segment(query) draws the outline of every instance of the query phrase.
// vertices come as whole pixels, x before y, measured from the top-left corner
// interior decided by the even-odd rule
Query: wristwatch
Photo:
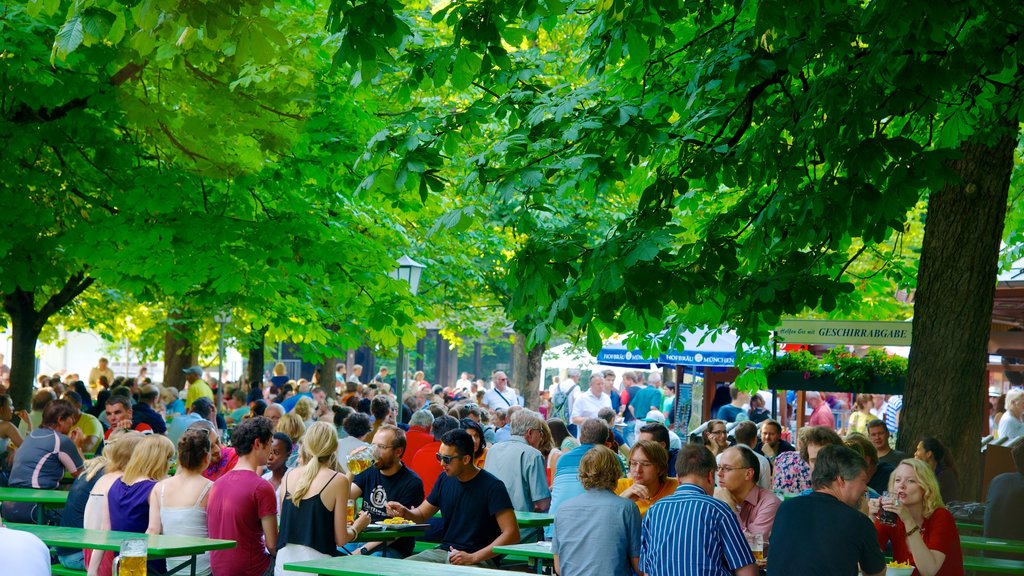
[[[367,555],[369,551],[368,550],[365,546],[358,548],[358,550],[360,555]]]

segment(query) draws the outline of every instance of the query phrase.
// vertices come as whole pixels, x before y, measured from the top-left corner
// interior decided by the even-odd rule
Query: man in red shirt
[[[108,439],[112,430],[120,428],[152,433],[152,427],[145,423],[141,422],[133,426],[133,412],[131,400],[129,398],[121,396],[112,396],[107,401],[105,410],[109,427],[105,433],[103,438]]]
[[[835,423],[831,408],[818,392],[807,392],[805,396],[806,403],[812,408],[812,413],[809,422],[809,426],[824,426],[834,430],[835,428]]]
[[[403,463],[408,467],[412,462],[413,458],[420,448],[434,441],[434,437],[431,431],[431,425],[433,424],[434,418],[430,412],[425,410],[421,410],[413,413],[409,422],[409,429],[406,435],[406,449],[401,459]]]
[[[239,457],[237,465],[214,482],[208,496],[207,513],[208,534],[210,538],[235,540],[237,544],[235,548],[210,552],[211,567],[218,576],[257,576],[273,574],[274,563],[271,551],[276,549],[278,535],[277,516],[277,500],[272,485],[257,474],[257,469],[266,464],[270,454],[273,430],[270,420],[265,417],[260,416],[244,420],[236,426],[232,438]]]

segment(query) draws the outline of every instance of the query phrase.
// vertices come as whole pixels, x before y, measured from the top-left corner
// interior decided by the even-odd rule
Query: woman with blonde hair
[[[964,570],[960,540],[954,517],[944,506],[938,483],[930,466],[921,460],[910,458],[902,461],[890,477],[889,486],[890,497],[869,500],[869,512],[874,517],[879,546],[884,550],[891,542],[893,559],[897,562],[913,564],[916,568],[914,574],[921,576],[963,576]],[[880,511],[893,513],[896,517],[893,521],[883,522]]]
[[[82,528],[94,530],[110,530],[107,497],[108,492],[114,481],[120,478],[136,447],[144,436],[141,432],[124,429],[115,429],[106,441],[103,455],[88,461],[84,472],[78,477],[90,480],[98,476],[89,491],[83,514]],[[83,562],[90,576],[110,575],[114,552],[98,553],[93,550],[85,550]]]
[[[293,446],[292,451],[287,460],[286,466],[289,468],[295,468],[299,463],[301,441],[306,432],[306,428],[301,418],[293,412],[282,415],[275,428],[275,432],[280,432],[285,434],[292,440]]]
[[[165,435],[152,434],[143,438],[136,447],[121,477],[115,480],[108,491],[108,507],[110,530],[124,532],[145,533],[149,525],[150,507],[150,495],[156,484],[167,476],[170,461],[175,452],[174,445]],[[161,574],[166,571],[164,559],[147,561],[149,573]]]
[[[605,446],[595,445],[582,456],[579,464],[578,477],[585,491],[582,495],[569,499],[560,506],[555,516],[553,547],[555,572],[559,574],[584,574],[592,572],[597,564],[601,567],[601,573],[613,576],[626,576],[640,572],[638,567],[641,533],[641,516],[638,508],[613,493],[622,476],[621,466],[617,455]],[[589,522],[593,518],[600,518],[601,522]],[[660,444],[649,442],[660,448]]]
[[[630,499],[638,506],[641,516],[657,501],[673,493],[679,485],[678,480],[668,476],[668,453],[661,444],[652,440],[639,440],[634,443],[629,454],[629,476],[618,480],[615,493],[621,497]]]
[[[313,415],[315,408],[315,402],[312,398],[306,397],[300,397],[293,409],[292,413],[298,416],[304,427],[308,428],[313,422]]]
[[[74,528],[85,528],[85,512],[92,489],[104,474],[108,468],[113,469],[114,465],[108,465],[108,457],[112,457],[111,453],[124,456],[119,461],[119,469],[125,465],[131,450],[121,451],[113,447],[131,431],[119,428],[112,431],[110,437],[107,441],[108,452],[86,461],[84,470],[74,481],[68,493],[68,497],[61,517],[60,526]],[[57,553],[59,562],[67,568],[85,570],[84,550],[80,549],[66,548],[58,548]],[[141,434],[137,432],[133,432],[141,440]]]
[[[204,428],[187,429],[177,444],[177,470],[174,476],[160,481],[151,492],[149,499],[149,521],[146,533],[208,537],[206,505],[208,491],[214,484],[202,475],[209,464],[211,455],[211,441],[209,431]],[[211,575],[209,552],[196,556],[195,574],[199,576]],[[180,565],[189,563],[188,559],[172,558],[167,560],[167,570],[176,570]]]
[[[346,476],[337,471],[337,435],[333,426],[323,422],[316,422],[306,432],[301,449],[303,466],[287,471],[279,491],[279,506],[281,517],[275,572],[278,576],[294,573],[283,570],[286,563],[330,557],[338,555],[338,548],[354,540],[370,522],[370,517],[364,510],[348,527],[346,516],[351,484]]]

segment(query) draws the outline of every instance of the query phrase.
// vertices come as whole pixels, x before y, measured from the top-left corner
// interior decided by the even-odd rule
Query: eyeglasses
[[[449,465],[453,460],[457,460],[465,455],[455,455],[451,456],[447,455],[443,455],[437,452],[436,457],[437,461],[445,465]]]
[[[721,465],[717,467],[718,471],[723,472],[730,472],[736,470],[749,469],[752,467],[747,467],[743,466],[737,467],[725,465]]]
[[[644,461],[630,460],[629,463],[629,467],[632,468],[640,467],[641,468],[648,468],[653,466],[654,464],[648,461]]]

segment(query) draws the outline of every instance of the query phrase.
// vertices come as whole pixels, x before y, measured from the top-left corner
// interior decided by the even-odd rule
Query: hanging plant
[[[893,384],[906,377],[907,369],[907,360],[899,356],[888,354],[881,350],[871,350],[864,357],[855,356],[842,347],[830,349],[820,360],[807,351],[800,351],[773,358],[764,369],[768,377],[788,372],[795,372],[802,375],[805,380],[825,378],[833,382],[836,388],[852,392],[861,392],[867,389],[871,384],[880,381]]]

